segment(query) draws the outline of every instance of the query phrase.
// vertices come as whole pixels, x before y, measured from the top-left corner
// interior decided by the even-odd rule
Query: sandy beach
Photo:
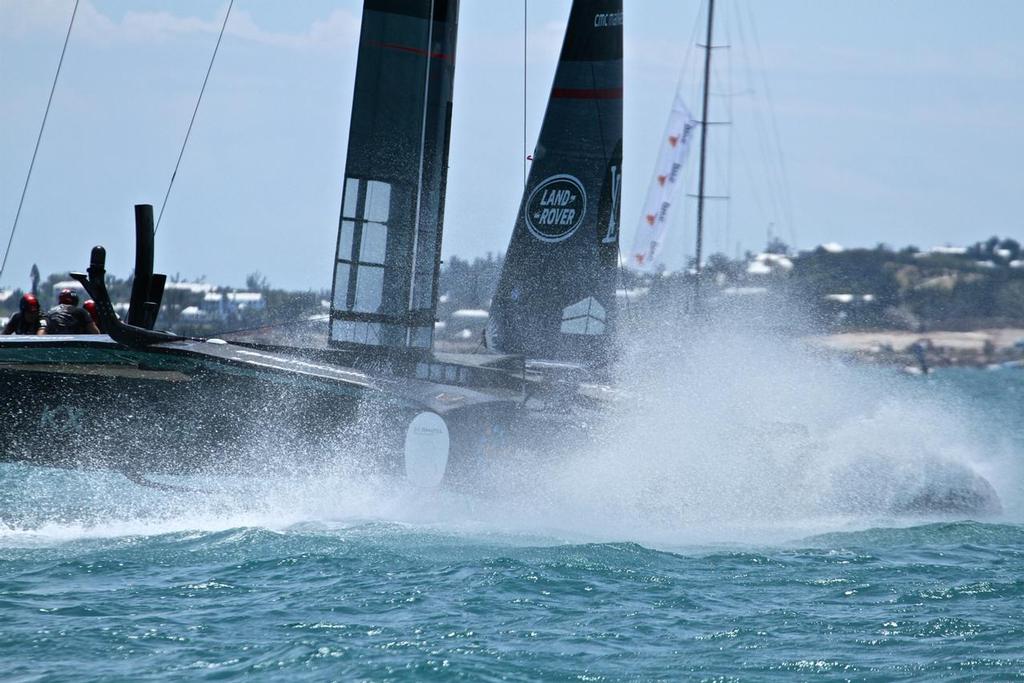
[[[909,358],[911,345],[918,342],[924,345],[933,361],[943,364],[985,364],[1018,359],[1024,356],[1024,348],[1018,346],[1024,339],[1024,328],[1003,328],[968,331],[930,331],[926,332],[888,331],[852,332],[808,337],[807,342],[813,346],[854,355],[880,362],[899,362]]]

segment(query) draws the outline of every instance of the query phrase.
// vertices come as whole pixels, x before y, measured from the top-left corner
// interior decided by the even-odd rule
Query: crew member
[[[87,311],[77,307],[78,301],[78,294],[70,289],[66,288],[60,291],[58,299],[58,305],[48,311],[46,315],[46,334],[100,334],[99,330]]]
[[[40,306],[36,297],[30,293],[22,295],[19,311],[13,315],[3,329],[2,334],[6,335],[15,334],[26,334],[30,335],[43,334],[47,322],[41,316]]]

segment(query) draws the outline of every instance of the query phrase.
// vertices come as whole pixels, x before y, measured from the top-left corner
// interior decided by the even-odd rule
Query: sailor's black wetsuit
[[[47,312],[46,317],[47,334],[51,335],[68,334],[85,334],[88,330],[88,326],[91,322],[91,318],[88,312],[83,309],[67,304],[59,304]]]
[[[19,311],[14,314],[5,326],[2,333],[4,335],[16,334],[25,335],[35,335],[41,327],[45,327],[45,321],[40,317],[33,323],[28,321],[24,314]]]

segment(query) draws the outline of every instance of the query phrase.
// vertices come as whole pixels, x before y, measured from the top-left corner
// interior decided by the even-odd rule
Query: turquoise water
[[[793,457],[814,478],[792,485],[756,486],[773,468],[791,465],[782,452],[770,452],[751,481],[741,479],[718,441],[712,453],[694,453],[678,473],[660,462],[659,476],[643,480],[634,462],[625,470],[607,469],[622,456],[616,443],[588,469],[520,476],[505,494],[410,492],[395,484],[333,474],[273,481],[231,480],[185,482],[208,489],[203,493],[157,491],[107,473],[63,472],[9,465],[0,466],[0,679],[7,680],[415,680],[449,679],[494,680],[791,679],[805,677],[863,680],[922,679],[1024,679],[1024,523],[1019,466],[1024,458],[1024,371],[950,371],[922,380],[867,374],[866,384],[900,400],[927,402],[910,413],[925,424],[914,434],[922,443],[930,433],[994,482],[1006,510],[995,517],[973,520],[935,514],[908,518],[873,506],[877,499],[822,496],[858,482],[821,463],[859,457],[847,449],[851,434],[886,442],[906,434],[907,413],[880,400],[870,407],[849,405],[847,421],[824,409],[821,429],[805,405],[814,451]],[[912,446],[887,456],[875,444],[872,457],[898,470]],[[680,471],[691,475],[688,491],[675,488]],[[784,405],[789,394],[777,386],[773,390]],[[530,494],[523,493],[523,480],[535,482]]]

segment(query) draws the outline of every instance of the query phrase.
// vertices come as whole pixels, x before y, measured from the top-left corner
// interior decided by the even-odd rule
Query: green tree
[[[267,278],[260,271],[256,271],[246,275],[246,289],[249,291],[256,291],[263,292],[270,289],[270,284]]]

